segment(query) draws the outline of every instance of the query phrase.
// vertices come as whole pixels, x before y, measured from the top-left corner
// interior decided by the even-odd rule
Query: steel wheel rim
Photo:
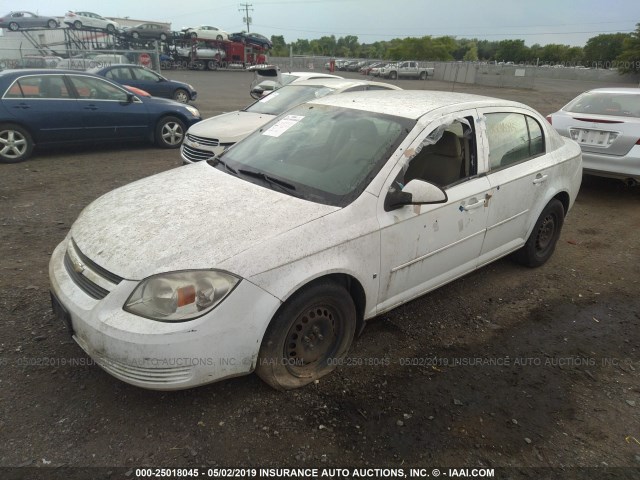
[[[551,214],[546,216],[538,229],[536,237],[536,250],[539,252],[543,252],[548,249],[552,242],[554,236],[555,230],[555,217]]]
[[[181,103],[187,103],[188,99],[188,95],[185,92],[181,91],[179,92],[177,92],[175,96],[175,100]]]
[[[287,334],[283,351],[283,361],[287,362],[287,367],[292,374],[300,376],[316,368],[319,362],[326,361],[330,355],[334,354],[339,342],[339,313],[335,308],[329,305],[318,305],[308,308],[298,316]]]

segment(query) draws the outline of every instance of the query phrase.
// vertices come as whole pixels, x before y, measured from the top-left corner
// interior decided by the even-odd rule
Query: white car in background
[[[546,118],[560,134],[576,141],[581,146],[585,173],[624,180],[628,185],[637,185],[640,181],[640,88],[601,88],[585,92],[559,110]]]
[[[576,199],[582,176],[580,147],[573,141],[559,136],[540,114],[523,104],[474,95],[428,91],[372,91],[330,95],[292,108],[212,161],[170,170],[132,183],[104,195],[85,208],[52,255],[49,268],[53,309],[80,347],[106,371],[131,385],[158,390],[182,389],[254,372],[276,389],[293,389],[313,382],[344,363],[355,333],[367,321],[513,252],[526,266],[542,266],[553,254],[565,216]]]
[[[202,39],[203,40],[216,40],[220,41],[229,39],[229,33],[217,27],[213,26],[202,25],[197,27],[190,27],[182,29],[182,32],[185,37]]]
[[[255,77],[251,84],[250,90],[250,94],[254,99],[258,99],[288,84],[308,80],[326,78],[344,78],[337,75],[321,73],[311,71],[303,72],[292,72],[282,73],[279,67],[270,65],[257,65],[246,68],[255,73]]]
[[[79,12],[68,11],[65,16],[63,22],[71,28],[78,29],[97,29],[105,31],[114,35],[121,28],[119,24],[112,20],[91,12]]]
[[[206,119],[188,130],[181,151],[183,163],[187,164],[209,159],[225,150],[274,118],[295,105],[331,94],[354,91],[377,90],[399,90],[399,87],[386,83],[336,78],[319,78],[319,79],[303,81],[292,83],[273,92],[250,105],[243,110],[227,113]]]

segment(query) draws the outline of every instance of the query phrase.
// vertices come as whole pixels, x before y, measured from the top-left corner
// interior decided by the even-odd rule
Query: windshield
[[[311,100],[322,97],[334,91],[334,89],[322,86],[299,86],[291,85],[277,90],[262,98],[245,109],[245,111],[249,112],[274,115],[278,115],[292,107]]]
[[[358,197],[383,166],[416,122],[403,118],[357,110],[320,105],[306,104],[297,107],[258,130],[223,154],[219,161],[213,163],[218,168],[245,179],[285,193],[319,203],[344,207]]]
[[[281,85],[283,86],[287,85],[291,83],[295,80],[299,78],[299,77],[294,75],[288,74],[281,74]]]
[[[636,117],[640,116],[640,95],[631,93],[597,92],[588,92],[581,95],[568,104],[563,110],[575,113],[604,115]]]

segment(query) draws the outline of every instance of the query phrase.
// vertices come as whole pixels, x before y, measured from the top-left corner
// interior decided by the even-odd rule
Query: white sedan
[[[578,142],[583,152],[584,171],[589,174],[620,179],[631,185],[637,185],[640,180],[640,88],[600,88],[583,93],[560,110],[548,116],[548,120],[559,133]]]
[[[222,114],[199,122],[197,126],[190,128],[181,147],[181,156],[185,164],[206,160],[222,152],[283,112],[296,105],[327,95],[345,92],[371,90],[399,90],[400,87],[385,83],[337,78],[323,78],[312,80],[294,82],[260,99],[243,110]]]
[[[91,12],[79,12],[68,11],[65,16],[63,22],[70,27],[78,30],[83,29],[93,29],[104,30],[114,35],[121,28],[119,24],[112,20]]]
[[[527,266],[542,266],[552,255],[566,215],[576,199],[582,176],[580,147],[557,134],[541,115],[523,104],[474,95],[424,91],[370,91],[327,96],[293,108],[266,125],[216,159],[161,173],[112,191],[87,206],[52,255],[49,268],[54,312],[65,321],[75,341],[105,370],[121,380],[142,387],[162,390],[181,389],[254,372],[278,390],[303,386],[330,372],[343,360],[358,329],[370,319],[510,253]]]
[[[225,31],[214,26],[202,25],[201,26],[182,29],[183,34],[185,37],[196,38],[204,40],[216,40],[220,41],[224,40],[228,40],[229,36],[228,32]]]

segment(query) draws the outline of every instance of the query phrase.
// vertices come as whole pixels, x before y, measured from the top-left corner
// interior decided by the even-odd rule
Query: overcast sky
[[[362,44],[395,38],[450,35],[460,38],[475,38],[492,40],[523,39],[527,45],[555,43],[583,46],[588,39],[601,33],[631,32],[640,21],[640,0],[360,0],[241,0],[252,5],[250,15],[253,21],[250,30],[267,36],[284,35],[286,43],[301,38],[312,39],[327,35],[343,36],[356,35]],[[243,22],[244,10],[240,11],[241,3],[228,0],[109,0],[104,2],[71,0],[15,0],[10,2],[2,2],[2,9],[27,10],[41,14],[62,16],[69,9],[91,11],[107,17],[128,17],[135,19],[171,22],[174,30],[202,24],[213,25],[232,33],[246,28]]]

